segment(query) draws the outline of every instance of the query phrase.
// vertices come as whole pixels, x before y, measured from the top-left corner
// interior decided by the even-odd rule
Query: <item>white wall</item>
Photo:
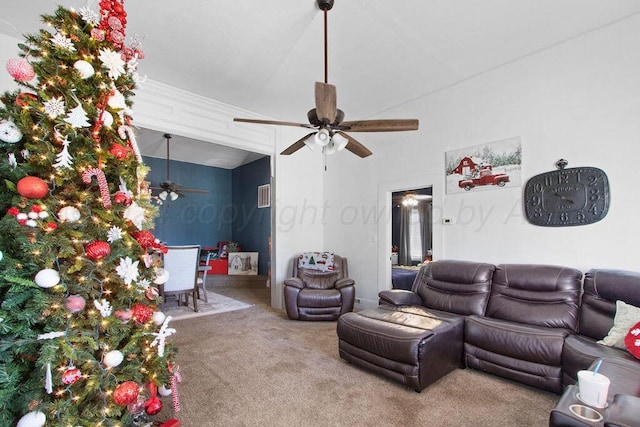
[[[325,203],[335,209],[324,230],[324,247],[349,256],[351,275],[357,281],[357,295],[363,305],[376,304],[378,290],[389,287],[389,250],[391,245],[387,212],[378,223],[361,216],[352,222],[338,212],[350,208],[385,211],[391,189],[434,185],[434,257],[492,262],[543,263],[566,265],[585,270],[592,267],[639,270],[634,242],[640,234],[640,221],[636,220],[640,207],[640,191],[636,182],[637,160],[640,156],[640,51],[636,46],[640,35],[640,17],[635,16],[501,67],[384,113],[381,118],[420,118],[419,132],[387,134],[358,134],[358,138],[375,153],[370,158],[360,160],[348,153],[339,153],[325,176]],[[569,159],[569,167],[592,166],[601,168],[608,174],[611,188],[611,206],[605,219],[595,224],[562,228],[537,227],[527,223],[522,214],[522,187],[446,195],[444,187],[444,157],[446,151],[503,139],[515,136],[522,137],[523,153],[522,173],[524,182],[533,175],[554,169],[554,163],[561,158]],[[455,224],[442,226],[442,216],[455,219]]]
[[[190,94],[184,101],[185,93],[151,82],[135,97],[135,124],[207,140],[212,130],[223,143],[275,155],[273,263],[275,278],[271,301],[275,307],[282,307],[282,282],[291,272],[291,259],[302,250],[330,250],[349,258],[350,275],[357,281],[357,296],[363,305],[376,304],[378,291],[389,287],[390,211],[390,191],[434,185],[434,259],[452,258],[494,262],[524,262],[562,264],[584,269],[595,267],[637,269],[635,237],[640,235],[640,223],[635,219],[640,205],[640,194],[636,182],[636,159],[640,159],[640,52],[635,41],[640,39],[640,17],[636,16],[496,69],[381,114],[381,118],[420,118],[419,132],[353,134],[375,153],[363,160],[346,151],[327,158],[327,172],[323,167],[323,157],[304,148],[293,156],[279,156],[279,152],[303,135],[298,129],[237,126],[230,118],[247,112]],[[559,158],[569,159],[569,166],[597,166],[608,174],[612,191],[610,212],[603,221],[587,226],[549,229],[530,225],[522,218],[521,188],[448,195],[444,191],[444,152],[515,136],[523,138],[523,179],[551,169]],[[16,57],[18,40],[0,34],[0,60]],[[0,89],[14,88],[11,78],[0,72]],[[444,226],[439,222],[443,216],[456,219],[456,224]],[[211,118],[210,126],[202,126],[200,120]],[[190,121],[194,106],[198,114]]]
[[[271,294],[273,307],[283,308],[283,280],[291,276],[294,257],[305,251],[324,251],[323,230],[327,220],[323,206],[323,169],[321,156],[305,147],[293,155],[287,156],[276,154],[275,179],[275,206],[271,208],[275,210],[275,221],[272,234],[275,259],[275,279]],[[283,127],[278,129],[277,154],[309,132],[294,128]]]

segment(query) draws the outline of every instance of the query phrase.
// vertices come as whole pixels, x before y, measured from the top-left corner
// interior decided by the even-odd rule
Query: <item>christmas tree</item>
[[[144,56],[138,44],[125,45],[126,13],[121,0],[100,0],[98,12],[85,7],[78,12],[59,7],[54,14],[41,17],[48,28],[24,38],[18,58],[7,60],[7,70],[17,83],[18,90],[2,94],[0,113],[0,274],[0,425],[37,426],[120,426],[140,424],[140,418],[157,414],[163,405],[155,390],[174,390],[174,404],[177,408],[175,349],[167,338],[175,331],[168,326],[170,319],[159,310],[158,286],[167,275],[160,267],[164,248],[150,232],[156,213],[145,176],[149,169],[142,163],[131,121],[133,91],[137,81],[137,61]]]

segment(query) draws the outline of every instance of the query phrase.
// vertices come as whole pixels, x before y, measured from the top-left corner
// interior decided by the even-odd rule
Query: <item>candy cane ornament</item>
[[[90,184],[93,176],[95,176],[97,180],[101,195],[103,206],[106,208],[110,208],[112,204],[111,203],[110,195],[107,182],[106,177],[103,171],[97,168],[93,168],[83,172],[82,177],[84,184]]]
[[[170,386],[172,393],[173,408],[176,413],[180,411],[180,406],[177,387],[177,384],[181,382],[181,377],[179,373],[179,366],[175,365],[169,365],[169,370],[171,374],[170,377]]]
[[[121,139],[128,139],[128,143],[135,155],[139,163],[142,163],[143,161],[136,139],[133,131],[129,125],[122,125],[118,127],[118,133]],[[127,116],[127,122],[129,122],[129,118]]]

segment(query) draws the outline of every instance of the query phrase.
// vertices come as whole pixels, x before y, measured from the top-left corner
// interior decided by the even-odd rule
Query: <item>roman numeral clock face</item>
[[[584,225],[594,223],[605,217],[609,209],[610,195],[608,179],[606,175],[602,170],[592,167],[578,167],[558,170],[544,173],[535,176],[528,180],[524,192],[525,215],[528,221],[534,225],[555,227]]]

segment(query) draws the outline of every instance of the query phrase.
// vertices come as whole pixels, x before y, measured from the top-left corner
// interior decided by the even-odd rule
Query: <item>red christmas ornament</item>
[[[624,341],[627,349],[634,357],[640,359],[640,322],[631,327],[626,336]]]
[[[155,242],[155,237],[148,229],[143,231],[133,232],[132,235],[140,245],[145,250],[150,248],[154,246]]]
[[[157,396],[154,396],[147,400],[144,405],[145,411],[148,415],[154,416],[152,415],[157,415],[162,409],[162,401]]]
[[[110,153],[119,160],[122,160],[126,158],[129,153],[129,149],[126,147],[120,144],[112,144],[109,150]]]
[[[22,58],[8,59],[6,63],[6,68],[8,72],[14,79],[19,81],[26,82],[32,80],[35,76],[35,72],[33,68],[30,63],[26,60]]]
[[[123,406],[130,404],[136,401],[139,391],[139,386],[135,382],[131,381],[127,381],[118,385],[114,391],[113,398],[116,404]]]
[[[85,245],[85,250],[87,257],[95,261],[100,260],[104,258],[110,254],[111,250],[109,243],[102,241],[94,241]]]
[[[74,383],[79,379],[80,379],[82,374],[81,373],[79,369],[74,367],[71,367],[65,371],[62,375],[62,382],[67,385],[73,384]]]
[[[154,311],[149,306],[142,304],[138,303],[131,307],[132,314],[132,318],[138,323],[146,323],[152,316]]]
[[[114,196],[114,202],[118,204],[123,204],[121,205],[127,206],[131,205],[132,201],[132,198],[127,193],[121,192],[117,192]]]
[[[19,194],[27,198],[32,199],[39,199],[44,197],[48,195],[49,191],[48,185],[45,181],[38,177],[31,176],[27,176],[19,180],[17,184],[17,189]]]
[[[23,107],[27,106],[30,101],[37,101],[37,97],[34,94],[26,92],[22,92],[16,96],[15,103],[18,107]]]

